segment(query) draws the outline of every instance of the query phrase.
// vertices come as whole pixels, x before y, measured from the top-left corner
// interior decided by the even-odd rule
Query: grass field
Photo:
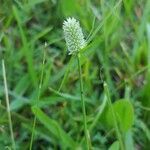
[[[0,150],[83,150],[149,150],[150,144],[150,0],[0,0]],[[69,17],[73,17],[79,21],[85,37],[87,45],[80,51],[80,61],[76,55],[69,55],[64,37],[63,26],[63,22]]]

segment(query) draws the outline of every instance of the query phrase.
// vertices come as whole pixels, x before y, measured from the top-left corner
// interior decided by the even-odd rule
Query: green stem
[[[91,146],[90,142],[90,138],[88,133],[87,124],[86,114],[85,103],[83,96],[83,83],[82,78],[81,65],[80,58],[80,54],[79,52],[77,56],[78,60],[78,67],[79,73],[80,87],[80,93],[82,105],[83,118],[84,126],[84,132],[87,145],[87,149],[89,150],[91,149],[90,146],[91,148],[90,144]]]
[[[42,85],[44,72],[44,66],[46,58],[46,53],[44,49],[43,61],[42,64],[42,69],[40,79],[39,87],[38,88],[38,92],[36,104],[38,107],[38,103],[40,98]],[[32,129],[32,133],[31,137],[29,150],[32,150],[33,141],[34,137],[34,135],[36,124],[36,119],[37,121],[36,116],[34,116],[33,126]]]
[[[107,103],[107,100],[105,95],[103,102],[99,108],[99,110],[95,117],[93,122],[89,127],[89,132],[91,132],[98,122],[100,117],[101,117],[102,114],[104,110]],[[84,139],[83,137],[80,143],[81,145],[83,143]]]
[[[101,116],[104,110],[107,103],[106,97],[104,97],[103,102],[100,107],[98,112],[94,119],[93,123],[90,125],[89,130],[90,131],[94,130],[93,129],[96,125],[99,120],[99,119]]]
[[[58,90],[59,93],[62,88],[68,76],[70,68],[72,64],[73,58],[73,57],[72,55],[68,65],[64,76],[60,86]]]
[[[4,60],[2,60],[2,64],[3,76],[5,91],[6,102],[7,110],[9,124],[10,134],[11,136],[12,146],[14,150],[16,149],[15,146],[15,142],[13,132],[12,122],[10,110],[9,101],[8,90],[6,76],[5,64]]]
[[[120,145],[120,149],[123,150],[125,150],[122,138],[121,134],[119,130],[119,127],[118,126],[116,117],[113,107],[110,97],[109,89],[108,88],[107,83],[104,82],[104,90],[108,100],[108,103],[110,107],[112,116],[114,121],[114,126],[116,131],[116,135],[117,134]]]
[[[32,150],[33,141],[34,137],[34,133],[36,124],[36,117],[34,116],[33,126],[32,129],[32,133],[30,142],[30,146],[29,150]]]

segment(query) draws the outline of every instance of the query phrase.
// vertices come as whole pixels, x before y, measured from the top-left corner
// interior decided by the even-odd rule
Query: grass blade
[[[11,137],[12,146],[14,150],[16,149],[15,146],[15,142],[13,132],[12,122],[10,110],[9,100],[8,91],[7,83],[6,76],[5,64],[4,60],[2,60],[2,64],[3,76],[5,91],[5,96],[6,100],[7,110],[8,116],[9,126]]]
[[[58,122],[50,118],[42,111],[37,107],[33,107],[32,110],[35,115],[46,128],[58,139],[61,141],[59,142],[63,142],[61,143],[67,146],[65,147],[71,147],[69,148],[75,147],[76,144],[75,143],[71,137],[64,131],[58,123]]]

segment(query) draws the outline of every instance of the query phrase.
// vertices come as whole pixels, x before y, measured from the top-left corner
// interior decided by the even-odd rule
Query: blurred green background
[[[4,59],[5,63],[12,120],[16,149],[21,150],[29,149],[34,113],[37,115],[37,121],[33,145],[33,149],[40,150],[63,149],[76,149],[70,144],[74,143],[79,146],[78,149],[85,149],[82,117],[82,111],[80,99],[80,94],[78,70],[76,58],[68,55],[64,39],[62,27],[63,21],[68,17],[73,17],[79,20],[85,36],[89,43],[82,55],[82,70],[84,89],[84,97],[86,101],[86,107],[88,124],[88,128],[95,123],[90,133],[92,148],[96,150],[103,149],[117,150],[117,147],[110,146],[117,140],[114,130],[112,126],[111,116],[108,112],[108,106],[105,106],[105,93],[103,89],[103,81],[107,82],[112,102],[116,102],[123,98],[131,103],[125,104],[116,104],[115,110],[121,113],[124,112],[120,118],[120,127],[127,128],[122,134],[125,146],[127,150],[148,150],[150,143],[150,51],[150,0],[0,0],[0,60]],[[0,67],[0,150],[11,149],[11,141],[6,108],[5,95],[2,72],[2,64]],[[39,113],[30,108],[36,104],[42,69],[43,71],[43,79],[39,102],[38,103]],[[42,63],[45,54],[45,64]]]

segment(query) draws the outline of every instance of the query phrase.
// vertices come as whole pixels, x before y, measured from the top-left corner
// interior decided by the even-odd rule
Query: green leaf
[[[129,100],[124,99],[120,99],[122,100],[119,100],[114,103],[113,104],[113,108],[116,115],[117,122],[122,132],[126,132],[127,131],[132,127],[134,120],[134,114],[133,107]],[[107,117],[108,124],[112,127],[113,127],[113,119],[110,108],[109,107],[107,114],[106,118]]]
[[[35,115],[40,121],[54,136],[60,140],[61,143],[62,141],[63,146],[68,147],[75,147],[76,144],[75,143],[71,137],[61,128],[57,121],[54,120],[50,118],[42,111],[37,107],[35,105],[33,108],[32,106],[32,110]]]
[[[109,148],[108,150],[119,150],[119,142],[117,141],[115,141]]]

